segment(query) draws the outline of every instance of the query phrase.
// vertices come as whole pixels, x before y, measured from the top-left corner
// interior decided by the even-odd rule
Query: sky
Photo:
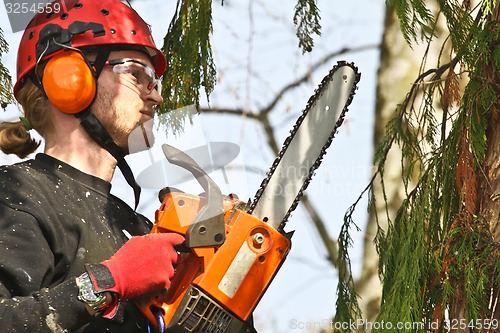
[[[313,52],[304,54],[299,50],[293,22],[293,2],[256,0],[242,1],[225,0],[213,2],[213,28],[212,43],[219,81],[208,101],[204,98],[202,106],[239,108],[254,112],[265,106],[281,88],[308,72],[310,66],[327,53],[344,49],[378,44],[382,37],[384,1],[370,0],[349,1],[331,0],[317,0],[321,13],[322,35],[316,38]],[[311,73],[309,82],[284,95],[273,112],[272,121],[279,143],[283,142],[296,119],[319,83],[337,61],[344,60],[355,63],[361,73],[361,81],[344,123],[340,129],[306,192],[327,225],[331,238],[336,239],[346,211],[366,186],[372,171],[371,165],[373,149],[373,121],[379,52],[375,47],[362,52],[349,52],[334,58],[315,72]],[[257,329],[260,333],[313,332],[329,326],[334,313],[337,282],[336,272],[325,259],[326,252],[314,227],[300,205],[289,220],[286,231],[295,230],[290,254],[254,313]],[[152,219],[159,203],[156,198],[159,188],[169,183],[169,171],[160,177],[152,165],[163,165],[160,143],[169,143],[186,151],[213,142],[230,142],[238,147],[238,155],[222,170],[215,170],[210,174],[225,193],[234,192],[244,201],[253,197],[275,156],[267,146],[262,128],[250,119],[232,116],[202,115],[196,117],[180,137],[167,136],[161,127],[156,130],[157,143],[151,151],[131,155],[128,160],[137,178],[142,180],[143,192],[138,210]],[[174,12],[175,1],[147,0],[134,0],[133,6],[151,26],[156,43],[160,46]],[[1,59],[14,75],[16,53],[21,33],[13,33],[4,6],[0,5],[0,24],[11,50]],[[363,232],[353,230],[354,246],[351,252],[354,274],[359,273],[362,253]],[[133,206],[133,194],[117,171],[113,183],[113,192]],[[358,206],[354,221],[363,229],[366,222],[366,201]],[[10,106],[6,112],[0,112],[0,121],[17,119],[19,112],[16,106]],[[198,193],[196,182],[181,182],[173,185],[189,193]],[[15,163],[18,159],[0,154],[0,164]],[[147,183],[152,177],[157,184]]]

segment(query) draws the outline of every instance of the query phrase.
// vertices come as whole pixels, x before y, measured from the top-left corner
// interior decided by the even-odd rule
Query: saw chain
[[[323,79],[313,95],[309,99],[305,109],[304,109],[290,132],[290,134],[285,140],[283,146],[262,182],[249,208],[248,213],[266,220],[277,229],[283,228],[288,219],[297,206],[303,193],[307,188],[314,173],[321,163],[324,156],[334,137],[344,120],[345,115],[357,89],[357,84],[361,78],[356,65],[343,61],[337,63]],[[263,212],[257,212],[261,203],[266,200],[271,202],[277,200],[276,190],[266,191],[273,178],[281,178],[276,182],[281,183],[281,187],[287,187],[292,179],[286,179],[285,172],[276,173],[280,168],[286,171],[287,168],[295,167],[297,172],[301,172],[303,168],[297,170],[297,166],[289,163],[296,163],[293,156],[289,157],[288,165],[282,166],[284,162],[284,157],[288,154],[294,155],[301,154],[301,151],[290,152],[289,149],[293,142],[303,139],[298,136],[302,124],[309,118],[314,110],[320,113],[334,112],[331,107],[330,103],[337,103],[339,109],[339,113],[329,117],[337,117],[324,142],[311,142],[310,145],[321,145],[319,152],[313,161],[305,161],[303,167],[308,169],[307,174],[300,179],[302,183],[298,185],[296,193],[292,194],[293,198],[289,204],[285,203],[284,211],[278,220],[269,220],[269,211],[262,207]],[[347,93],[347,97],[341,93],[338,94],[341,100],[331,101],[331,96],[324,96],[331,91]],[[321,99],[326,99],[324,110],[317,110]],[[317,125],[321,124],[323,118],[318,118]],[[312,128],[306,135],[310,135],[316,128]],[[271,208],[276,211],[276,206]]]

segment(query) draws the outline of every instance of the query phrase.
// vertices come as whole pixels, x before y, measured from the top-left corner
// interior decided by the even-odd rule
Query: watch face
[[[79,279],[80,282],[78,299],[86,303],[93,309],[98,312],[103,311],[106,307],[106,296],[102,293],[95,293],[92,283],[87,273],[83,273]]]
[[[81,288],[80,291],[82,299],[89,302],[94,302],[98,300],[99,298],[99,296],[95,294],[91,283],[87,281],[83,282],[82,282]]]

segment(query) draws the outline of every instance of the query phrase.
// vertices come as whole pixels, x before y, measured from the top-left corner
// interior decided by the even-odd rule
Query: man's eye
[[[140,74],[136,71],[130,71],[130,73],[135,79],[139,80],[140,76]]]
[[[133,71],[132,74],[136,79],[138,83],[143,84],[147,84],[150,80],[150,79],[143,71],[139,70],[135,71]]]

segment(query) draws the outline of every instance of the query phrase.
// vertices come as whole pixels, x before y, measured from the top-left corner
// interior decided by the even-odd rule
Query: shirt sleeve
[[[57,259],[35,217],[28,213],[13,209],[0,202],[0,321],[3,332],[16,332],[57,333],[73,331],[89,322],[91,318],[84,306],[77,298],[78,290],[75,279],[71,278],[58,283],[53,283],[55,262]]]

